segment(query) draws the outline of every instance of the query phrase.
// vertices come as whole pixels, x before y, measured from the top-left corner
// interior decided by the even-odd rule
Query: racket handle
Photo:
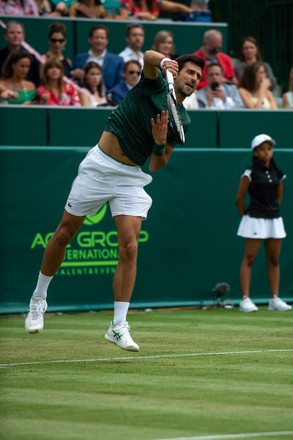
[[[172,74],[167,68],[166,70],[166,77],[168,85],[168,88],[169,90],[172,94],[176,103],[176,97],[174,87],[174,79]]]
[[[172,84],[173,86],[174,82],[174,79],[172,74],[167,68],[166,71],[166,77],[168,84]]]

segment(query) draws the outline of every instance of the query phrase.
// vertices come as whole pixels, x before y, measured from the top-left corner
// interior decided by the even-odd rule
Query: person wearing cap
[[[286,236],[282,217],[280,215],[280,205],[283,194],[283,181],[286,176],[278,167],[273,158],[273,147],[276,142],[269,136],[265,134],[259,134],[252,140],[251,147],[253,154],[253,159],[251,167],[245,170],[241,178],[236,197],[236,203],[238,211],[242,218],[238,230],[237,235],[245,238],[245,250],[240,269],[240,280],[242,296],[239,306],[241,312],[253,312],[259,309],[250,298],[250,286],[252,267],[259,251],[262,240],[264,240],[267,263],[267,267],[271,293],[271,298],[268,305],[268,310],[287,311],[293,308],[279,297],[279,280],[280,276],[279,265],[279,256],[281,248],[281,239]],[[245,196],[248,191],[250,198],[250,204],[245,208]]]

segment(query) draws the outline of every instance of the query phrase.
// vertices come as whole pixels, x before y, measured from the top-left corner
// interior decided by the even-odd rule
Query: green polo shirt
[[[128,158],[139,165],[143,165],[151,154],[153,149],[154,141],[151,130],[151,118],[155,119],[157,114],[160,114],[162,110],[167,110],[167,96],[168,88],[167,83],[159,70],[158,75],[155,79],[144,78],[143,74],[137,85],[128,93],[126,97],[117,108],[112,113],[107,120],[106,124],[105,131],[109,131],[116,135],[122,150]],[[191,121],[182,103],[178,108],[185,134]],[[167,143],[174,147],[178,142],[175,139],[169,125],[168,130]]]

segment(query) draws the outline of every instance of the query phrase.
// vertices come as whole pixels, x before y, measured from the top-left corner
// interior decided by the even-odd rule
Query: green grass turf
[[[130,312],[128,318],[132,328],[132,336],[142,349],[139,353],[126,352],[104,340],[104,334],[113,315],[108,312],[54,315],[47,313],[45,330],[36,336],[25,333],[23,316],[0,317],[1,333],[1,363],[44,362],[40,364],[10,366],[1,369],[1,440],[121,440],[144,440],[224,434],[293,431],[293,312],[269,312],[264,306],[257,314],[244,314],[235,309],[190,310],[145,312],[141,311]],[[100,359],[92,362],[60,363],[49,363],[53,360],[81,360]],[[282,349],[286,351],[228,354],[232,352]],[[288,440],[292,435],[272,437]],[[271,436],[262,436],[261,440],[272,440]]]

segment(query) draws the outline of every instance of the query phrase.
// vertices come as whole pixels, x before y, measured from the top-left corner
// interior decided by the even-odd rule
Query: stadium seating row
[[[52,22],[57,21],[64,23],[67,29],[67,41],[65,55],[70,58],[73,59],[76,54],[87,51],[90,48],[87,41],[90,28],[98,24],[102,24],[108,27],[110,32],[108,50],[113,53],[119,54],[126,46],[125,37],[125,29],[129,21],[120,21],[97,19],[99,20],[74,19],[68,18],[58,19],[41,17],[37,18],[17,17],[17,21],[21,22],[25,28],[26,41],[37,50],[41,54],[45,53],[48,49],[48,27]],[[145,30],[145,42],[143,50],[150,49],[155,35],[159,30],[166,29],[171,31],[174,35],[174,39],[176,46],[176,53],[180,54],[193,52],[201,46],[203,33],[212,28],[220,30],[223,35],[223,51],[226,51],[227,41],[227,23],[187,23],[173,22],[170,20],[159,20],[155,22],[145,22],[141,23]],[[4,23],[16,18],[6,17],[2,19]],[[4,29],[0,27],[0,40],[3,39]]]

